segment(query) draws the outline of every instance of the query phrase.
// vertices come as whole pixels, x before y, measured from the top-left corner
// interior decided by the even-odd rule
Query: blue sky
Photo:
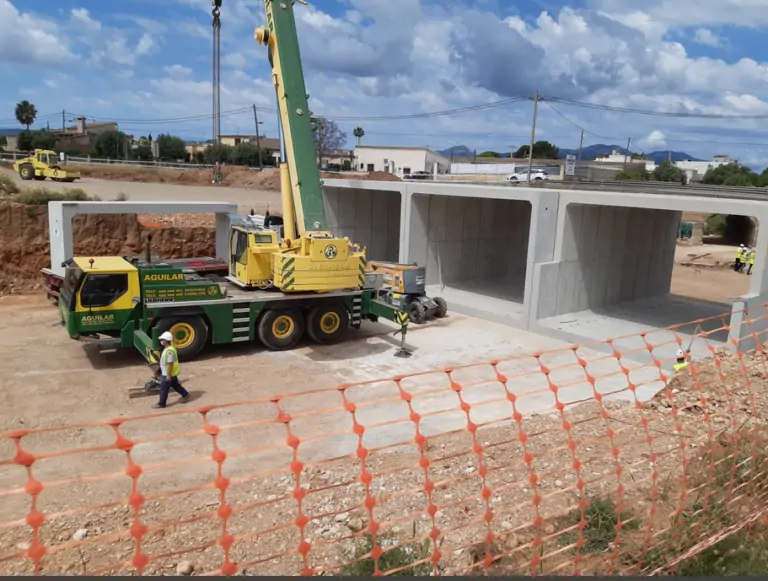
[[[703,158],[726,153],[752,166],[768,166],[768,47],[765,41],[768,14],[764,0],[579,0],[565,3],[545,0],[317,0],[309,6],[295,6],[312,112],[334,118],[350,137],[355,125],[365,128],[363,143],[444,147],[461,144],[474,148],[507,151],[528,141],[532,112],[531,100],[464,113],[401,121],[364,119],[451,110],[517,97],[530,97],[537,89],[546,97],[648,111],[767,116],[759,119],[709,119],[609,112],[555,101],[540,104],[536,136],[564,147],[577,147],[581,128],[585,129],[585,144],[632,141],[632,150],[681,150]],[[122,130],[136,135],[169,132],[186,139],[210,138],[210,0],[57,0],[0,0],[0,127],[14,127],[13,107],[21,98],[33,101],[41,115],[37,126],[61,126],[61,110],[95,120],[117,120]],[[274,96],[264,49],[253,41],[253,29],[263,22],[262,0],[225,0],[222,12],[223,130],[228,133],[253,133],[253,117],[245,108],[255,103],[260,110],[263,134],[275,136]]]

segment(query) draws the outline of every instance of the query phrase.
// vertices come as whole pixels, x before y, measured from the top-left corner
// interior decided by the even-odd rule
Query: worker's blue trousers
[[[168,396],[171,388],[172,389],[177,392],[181,397],[188,397],[189,395],[188,391],[179,383],[178,377],[167,377],[163,376],[161,379],[160,390],[160,394],[158,404],[161,407],[166,407]]]

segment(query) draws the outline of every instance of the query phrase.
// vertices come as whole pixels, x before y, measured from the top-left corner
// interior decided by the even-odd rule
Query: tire
[[[24,163],[19,168],[19,175],[22,180],[30,180],[34,179],[35,175],[34,167],[30,164]]]
[[[426,313],[426,309],[419,301],[414,301],[409,304],[408,309],[408,313],[409,319],[412,323],[417,324],[422,324],[426,322],[427,317]]]
[[[269,349],[275,351],[287,350],[293,348],[299,341],[304,334],[305,326],[304,318],[299,310],[291,308],[279,309],[265,311],[257,324],[257,331],[260,341]]]
[[[335,343],[341,340],[349,327],[350,318],[347,310],[344,305],[331,303],[311,309],[307,318],[307,333],[314,342],[321,344],[330,344]]]
[[[170,331],[174,336],[174,344],[177,349],[180,361],[187,361],[193,359],[206,345],[208,338],[208,327],[202,317],[195,315],[182,315],[184,316],[162,318],[156,325],[158,335],[166,331]]]
[[[448,309],[447,302],[441,297],[434,297],[433,299],[437,306],[438,307],[435,316],[438,318],[444,318],[447,314]]]

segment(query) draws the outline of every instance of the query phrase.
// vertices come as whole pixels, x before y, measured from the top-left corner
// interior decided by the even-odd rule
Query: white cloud
[[[0,63],[7,63],[17,67],[26,65],[31,66],[52,67],[69,63],[78,58],[71,51],[67,40],[54,22],[38,15],[20,12],[9,0],[0,0]]]
[[[716,48],[721,48],[724,44],[723,38],[706,28],[698,28],[694,34],[694,41],[699,44]]]
[[[92,33],[96,33],[102,31],[102,26],[100,22],[91,18],[90,13],[86,8],[76,8],[71,10],[71,15],[78,25],[87,31]]]
[[[648,147],[653,148],[660,148],[665,147],[667,143],[665,134],[658,130],[654,130],[641,142]]]

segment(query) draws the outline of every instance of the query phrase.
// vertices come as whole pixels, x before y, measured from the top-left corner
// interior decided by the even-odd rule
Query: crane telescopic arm
[[[305,84],[293,6],[296,1],[306,4],[304,0],[264,0],[267,23],[255,31],[255,38],[259,43],[268,47],[273,83],[276,89],[278,105],[288,166],[293,205],[299,235],[314,231],[326,232],[328,227],[323,200],[321,179],[317,166],[311,116]],[[283,219],[290,220],[291,216],[286,215]]]

